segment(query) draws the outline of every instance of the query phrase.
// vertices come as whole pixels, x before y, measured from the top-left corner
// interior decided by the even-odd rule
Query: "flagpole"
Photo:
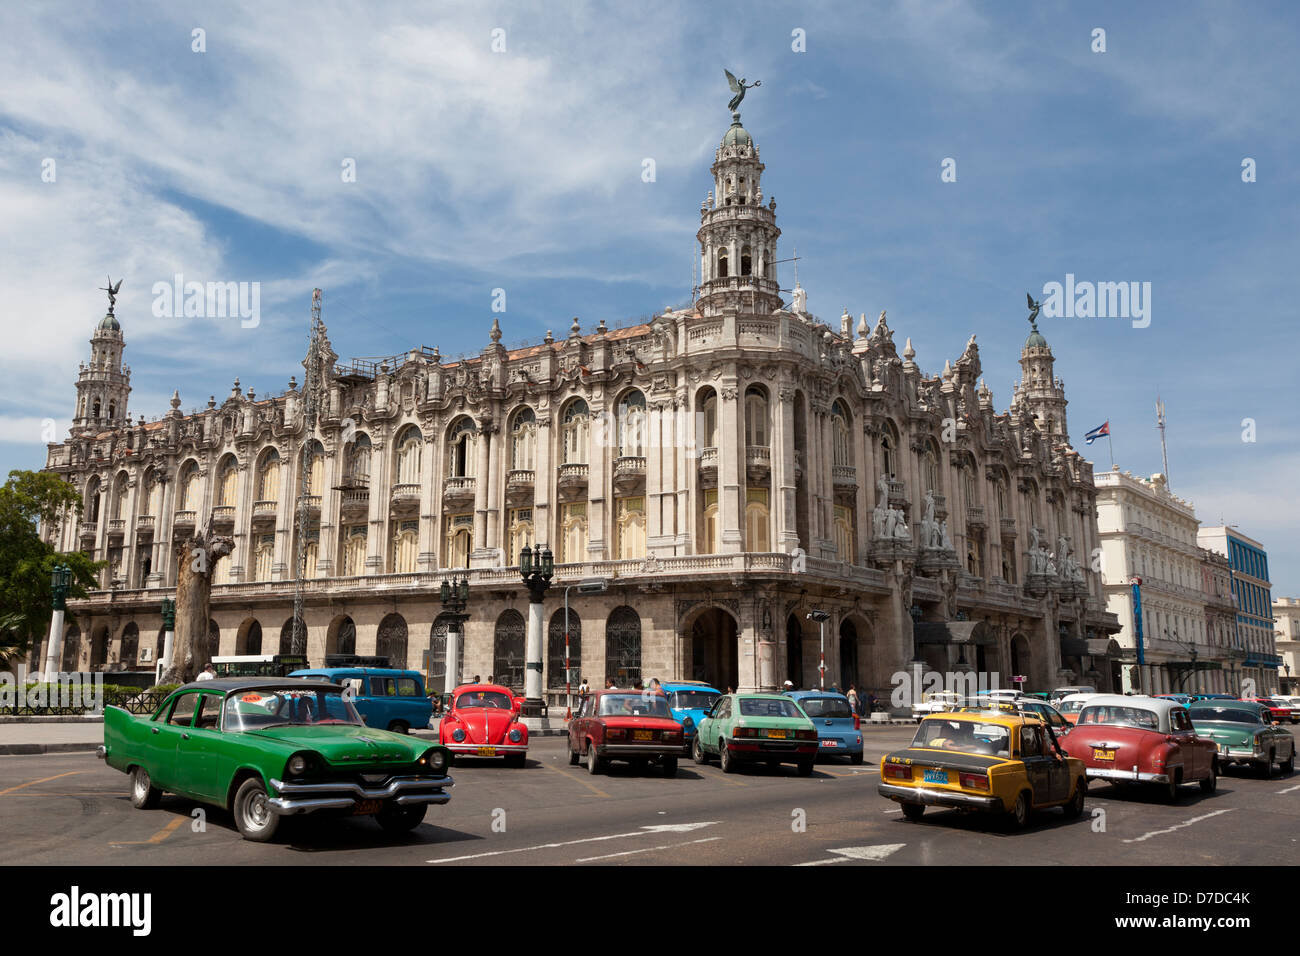
[[[1108,447],[1110,450],[1111,468],[1114,469],[1113,449],[1113,445],[1108,427],[1107,431]]]

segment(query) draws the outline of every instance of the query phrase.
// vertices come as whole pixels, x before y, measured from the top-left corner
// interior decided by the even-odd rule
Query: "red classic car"
[[[471,684],[457,687],[453,693],[450,706],[439,726],[439,742],[455,754],[479,757],[502,757],[507,766],[523,767],[528,745],[528,729],[519,720],[519,706],[508,687],[492,684]]]
[[[657,763],[668,777],[675,776],[684,738],[683,726],[673,718],[667,699],[661,692],[607,689],[594,692],[584,700],[580,709],[569,723],[569,753],[571,766],[579,764],[585,756],[588,771],[593,774],[602,772],[611,760],[627,761],[639,770],[651,762]]]
[[[1099,695],[1089,699],[1080,712],[1073,731],[1059,741],[1063,750],[1084,762],[1088,779],[1100,779],[1117,784],[1138,783],[1159,785],[1170,801],[1176,800],[1180,784],[1198,782],[1205,793],[1215,791],[1219,769],[1216,743],[1196,734],[1186,708],[1173,701],[1144,696]]]
[[[1271,720],[1281,723],[1293,723],[1300,722],[1300,713],[1287,702],[1276,698],[1254,697],[1242,699],[1249,702],[1259,704],[1267,707],[1271,715]]]

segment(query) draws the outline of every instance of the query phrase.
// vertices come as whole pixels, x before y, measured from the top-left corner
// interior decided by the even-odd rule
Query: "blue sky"
[[[1006,408],[1026,332],[1024,293],[1064,279],[1151,282],[1151,325],[1140,329],[1124,318],[1041,320],[1067,388],[1072,439],[1109,418],[1117,464],[1142,476],[1161,469],[1153,406],[1158,391],[1167,403],[1171,484],[1207,524],[1234,523],[1269,549],[1276,595],[1300,593],[1300,512],[1293,489],[1300,464],[1292,358],[1297,348],[1297,125],[1300,13],[1287,3],[950,3],[350,4],[227,3],[217,11],[185,3],[10,4],[0,8],[0,314],[3,327],[0,469],[40,467],[44,419],[65,433],[90,330],[104,311],[104,277],[126,277],[118,305],[132,371],[131,415],[159,416],[177,388],[187,409],[228,394],[234,377],[261,394],[280,391],[300,368],[312,286],[324,288],[325,320],[340,356],[376,356],[437,344],[445,355],[483,347],[491,324],[492,289],[507,290],[506,343],[563,333],[575,315],[588,327],[649,314],[689,298],[699,205],[709,188],[713,150],[729,122],[724,67],[763,85],[747,94],[741,113],[766,162],[764,193],[777,199],[783,257],[797,247],[810,309],[827,320],[885,309],[898,335],[912,337],[922,369],[937,373],[974,331],[997,408]],[[261,323],[153,317],[151,286],[180,272],[197,281],[261,282]],[[1243,158],[1256,161],[1257,182],[1242,183]],[[943,159],[956,160],[956,182],[940,181]],[[1092,52],[1094,28],[1106,30],[1106,52]],[[356,182],[342,182],[341,163],[356,160]],[[192,51],[194,28],[205,30],[206,52]],[[1256,441],[1242,442],[1243,419],[1254,419]],[[42,161],[53,158],[56,181],[42,182]],[[655,182],[642,181],[643,159],[655,160]],[[492,30],[504,30],[505,52],[492,52]],[[1108,468],[1104,443],[1084,452]],[[806,52],[793,51],[793,30],[805,31]]]

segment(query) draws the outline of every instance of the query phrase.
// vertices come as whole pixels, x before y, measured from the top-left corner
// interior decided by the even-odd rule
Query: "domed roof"
[[[120,325],[112,312],[108,312],[98,324],[98,330],[104,330],[121,331]]]
[[[753,143],[751,136],[741,125],[739,113],[733,113],[733,122],[724,135],[721,145],[723,147],[740,145],[752,147]]]
[[[1035,327],[1026,340],[1024,347],[1025,349],[1034,348],[1049,348],[1048,344],[1046,340]]]

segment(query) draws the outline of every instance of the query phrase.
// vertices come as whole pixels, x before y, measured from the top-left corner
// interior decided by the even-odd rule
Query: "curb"
[[[93,754],[98,744],[94,743],[58,743],[50,744],[28,743],[26,744],[0,744],[0,756],[15,755],[34,755],[80,753]]]
[[[78,724],[87,724],[102,723],[104,719],[102,714],[95,714],[91,715],[8,715],[0,716],[0,725],[7,724],[42,724],[46,723],[57,724],[71,723]]]

